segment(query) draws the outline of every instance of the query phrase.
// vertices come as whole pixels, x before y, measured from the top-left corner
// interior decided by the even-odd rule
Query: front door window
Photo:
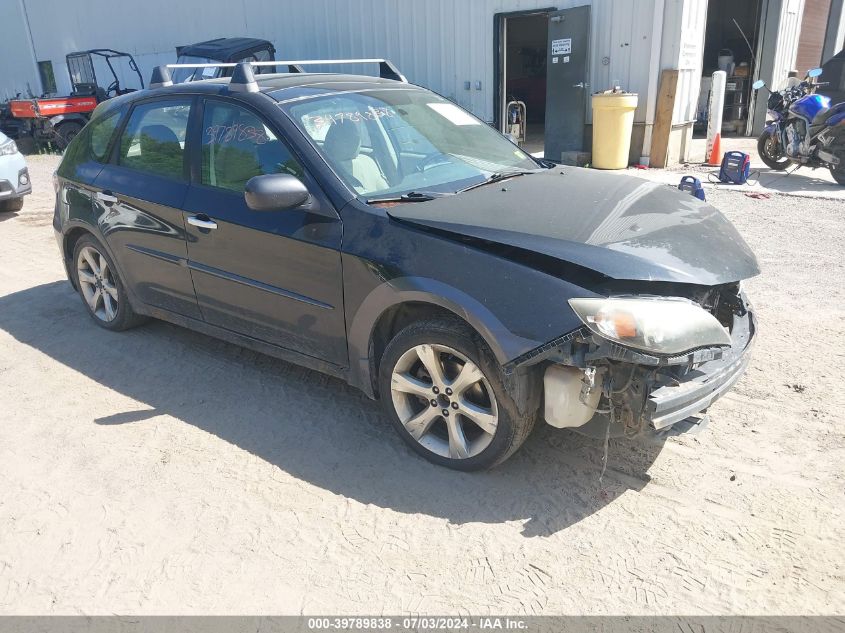
[[[203,117],[201,184],[242,193],[247,181],[254,176],[281,173],[302,177],[303,170],[284,144],[253,112],[234,104],[210,100],[206,104]]]

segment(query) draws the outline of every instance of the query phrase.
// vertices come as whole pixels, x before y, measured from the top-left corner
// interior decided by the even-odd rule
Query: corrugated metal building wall
[[[367,0],[309,0],[245,0],[235,6],[225,2],[148,0],[119,6],[119,19],[112,18],[116,9],[113,0],[76,0],[73,13],[57,10],[56,0],[25,0],[30,16],[33,42],[39,60],[52,59],[60,93],[70,89],[63,57],[69,51],[97,47],[111,47],[132,52],[147,76],[154,65],[173,61],[175,46],[214,37],[247,35],[273,40],[281,57],[385,56],[394,60],[410,80],[429,87],[455,100],[488,121],[493,120],[494,14],[551,7],[562,9],[592,3],[592,90],[600,90],[616,84],[641,93],[647,93],[653,37],[662,35],[655,31],[655,4],[663,5],[663,0],[556,0]],[[637,120],[644,120],[645,104],[637,111]],[[667,0],[667,4],[684,6],[690,2]],[[473,90],[464,90],[464,81],[473,81]],[[10,49],[2,58],[15,58],[15,51]],[[482,91],[474,90],[475,81],[482,81]],[[706,6],[706,0],[695,0],[695,4]]]
[[[667,0],[663,12],[663,32],[660,70],[675,68],[679,70],[668,155],[670,163],[688,159],[690,146],[692,127],[696,117],[696,107],[700,90],[707,16],[707,0],[689,0],[685,2],[675,2]],[[648,153],[650,146],[648,142],[650,131],[647,124],[645,132],[646,140],[643,152]],[[648,120],[653,123],[653,115]]]
[[[763,7],[762,36],[758,44],[757,54],[758,64],[756,65],[754,79],[763,79],[768,86],[780,89],[786,84],[789,71],[794,68],[797,52],[804,7],[804,0],[765,0]],[[760,98],[761,93],[752,91],[751,104],[753,115],[751,131],[755,135],[761,133],[766,121],[766,97]]]
[[[26,95],[29,90],[40,93],[40,83],[38,71],[28,33],[22,0],[3,0],[0,10],[0,101],[5,101],[19,93]]]
[[[107,46],[134,54],[146,80],[155,65],[174,61],[176,46],[221,36],[253,36],[272,40],[281,58],[384,57],[392,59],[412,82],[434,89],[490,122],[494,120],[495,77],[494,14],[550,8],[564,9],[587,4],[591,5],[590,91],[599,91],[617,84],[640,94],[632,156],[649,145],[661,68],[681,68],[681,76],[673,122],[677,127],[694,119],[700,79],[707,0],[417,0],[243,0],[234,4],[220,0],[150,0],[117,4],[112,0],[75,0],[73,12],[64,11],[58,0],[3,0],[13,6],[4,12],[0,35],[15,34],[0,38],[0,62],[11,69],[0,74],[0,95],[25,90],[28,81],[37,92],[39,84],[35,60],[52,60],[59,94],[70,90],[64,56],[71,51]],[[784,76],[794,58],[804,0],[767,0],[798,6],[794,13],[785,9],[778,36],[791,43],[777,48],[781,58],[774,64]],[[29,15],[28,28],[23,18],[23,7]],[[31,44],[21,38],[31,31]],[[132,85],[131,77],[124,76],[124,85]]]
[[[774,64],[774,74],[772,78],[772,85],[780,87],[785,84],[790,70],[794,69],[796,60],[800,35],[800,29],[803,15],[805,0],[785,0],[782,9],[780,25],[777,38],[777,51]]]
[[[706,0],[691,2],[666,4],[666,19],[664,25],[663,54],[661,58],[661,68],[679,68],[678,88],[673,120],[676,124],[694,121],[702,71],[704,39],[706,29],[707,9]]]

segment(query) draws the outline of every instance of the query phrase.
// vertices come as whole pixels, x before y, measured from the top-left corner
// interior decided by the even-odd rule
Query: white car
[[[23,203],[23,197],[32,191],[31,183],[26,163],[23,155],[19,152],[15,142],[0,132],[0,212],[21,210]]]

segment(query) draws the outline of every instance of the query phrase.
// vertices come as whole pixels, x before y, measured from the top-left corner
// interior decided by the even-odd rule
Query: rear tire
[[[73,255],[72,272],[76,286],[88,313],[97,325],[111,331],[123,331],[137,326],[144,322],[145,318],[135,313],[131,305],[124,285],[112,261],[99,241],[89,234],[80,238],[75,245]]]
[[[13,212],[21,210],[23,206],[24,201],[23,197],[15,199],[0,201],[0,212]]]
[[[16,139],[15,140],[19,150],[22,154],[27,155],[35,153],[38,149],[36,141],[30,136],[24,136]]]
[[[381,360],[379,371],[379,393],[384,410],[401,436],[414,451],[435,464],[462,471],[476,471],[490,468],[504,461],[519,448],[531,432],[539,413],[539,384],[534,373],[515,373],[507,377],[482,339],[462,322],[446,318],[437,318],[411,324],[398,333],[388,345]]]
[[[835,152],[835,156],[839,159],[839,163],[837,167],[830,169],[831,174],[839,185],[845,186],[845,150],[840,150]]]
[[[83,127],[79,122],[73,121],[66,121],[68,122],[61,123],[55,130],[58,140],[58,144],[62,150],[66,148],[73,139],[81,131]]]
[[[784,155],[779,139],[774,135],[769,132],[765,132],[758,138],[758,153],[762,161],[770,168],[777,171],[784,171],[791,165],[792,161]]]

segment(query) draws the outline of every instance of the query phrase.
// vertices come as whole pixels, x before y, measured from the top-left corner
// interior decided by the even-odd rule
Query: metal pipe
[[[708,114],[707,143],[707,147],[706,156],[709,157],[712,150],[716,134],[721,133],[724,105],[727,73],[724,71],[715,71],[712,76],[711,92],[709,101]]]

